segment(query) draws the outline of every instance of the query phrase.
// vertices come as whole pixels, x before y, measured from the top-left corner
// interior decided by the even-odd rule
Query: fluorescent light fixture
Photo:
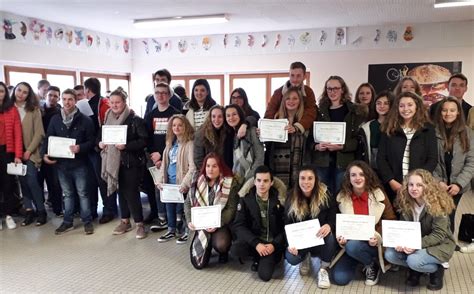
[[[434,7],[437,8],[456,7],[466,6],[470,6],[474,5],[474,0],[435,0],[435,2]]]
[[[216,14],[214,15],[190,16],[181,16],[162,18],[138,19],[134,20],[135,27],[140,28],[161,28],[181,26],[187,26],[198,25],[213,24],[224,23],[228,21],[228,16],[225,14]]]

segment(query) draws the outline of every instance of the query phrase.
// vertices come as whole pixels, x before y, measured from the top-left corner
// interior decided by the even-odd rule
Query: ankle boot
[[[44,211],[40,211],[39,210],[37,219],[36,223],[36,226],[40,226],[45,224],[47,221],[47,215],[46,211],[42,210]]]
[[[419,285],[420,278],[422,274],[422,273],[415,271],[411,269],[408,270],[409,274],[406,280],[406,285],[407,285],[411,287],[415,287]]]
[[[21,224],[21,226],[25,226],[29,225],[34,222],[35,214],[33,210],[27,210],[25,214],[25,218]]]
[[[427,286],[428,289],[434,291],[436,291],[442,289],[443,287],[444,268],[442,265],[438,265],[438,268],[436,272],[432,273],[429,274],[429,282]]]

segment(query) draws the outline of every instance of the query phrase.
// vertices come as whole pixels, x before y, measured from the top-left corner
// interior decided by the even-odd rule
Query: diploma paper
[[[221,209],[222,209],[220,205],[211,205],[213,206],[191,207],[191,221],[194,226],[196,230],[199,230],[211,228],[217,228],[221,227]]]
[[[163,203],[184,203],[184,199],[183,194],[179,192],[180,186],[181,185],[162,184],[162,190],[160,193],[160,198]]]
[[[77,101],[76,106],[82,114],[86,115],[87,116],[91,116],[94,114],[92,108],[91,108],[88,100],[87,99],[84,99]]]
[[[286,143],[288,139],[288,131],[284,129],[290,122],[286,119],[260,119],[258,123],[260,131],[260,141],[263,142],[269,142],[269,141]]]
[[[127,125],[103,125],[102,128],[102,142],[105,144],[126,144],[127,138]]]
[[[421,226],[419,222],[406,221],[402,221],[382,220],[383,247],[394,247],[401,246],[406,247],[412,249],[422,249],[422,245]]]
[[[345,144],[346,128],[346,122],[317,122],[313,122],[313,136],[316,143],[322,142],[336,144]]]
[[[367,241],[374,236],[375,232],[375,216],[365,215],[341,214],[336,214],[336,235],[344,237],[347,240],[358,240]]]
[[[153,179],[155,186],[159,183],[158,181],[159,173],[160,175],[159,169],[155,166],[151,166],[153,167],[149,167],[148,169]]]
[[[326,244],[324,243],[324,238],[318,238],[316,235],[320,228],[320,224],[318,219],[311,220],[292,224],[285,226],[285,231],[289,245],[289,247],[294,247],[298,250]]]
[[[70,150],[70,146],[75,145],[76,145],[76,139],[60,137],[52,136],[51,135],[48,139],[48,154],[46,154],[50,157],[57,158],[67,158],[71,159],[75,158],[75,154]]]

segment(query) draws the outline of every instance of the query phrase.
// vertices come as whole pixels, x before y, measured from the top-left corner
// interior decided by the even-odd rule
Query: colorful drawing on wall
[[[300,33],[299,39],[301,43],[305,46],[307,46],[311,41],[311,33],[309,32],[305,32],[301,34]]]
[[[178,50],[182,53],[184,53],[187,49],[187,41],[183,39],[181,39],[180,41],[179,39],[178,46]]]
[[[48,26],[46,30],[46,36],[47,44],[51,44],[51,40],[53,36],[53,32],[52,28]]]
[[[321,30],[321,35],[319,40],[321,47],[323,44],[324,43],[325,43],[327,39],[327,32],[325,30]]]
[[[404,33],[404,40],[408,42],[409,41],[411,41],[414,37],[413,32],[413,28],[411,26],[407,26]]]
[[[376,29],[376,35],[374,39],[374,42],[377,43],[380,41],[381,35],[381,31],[380,29]]]
[[[267,45],[268,41],[268,37],[265,33],[262,37],[262,42],[261,47],[265,47]]]
[[[147,54],[148,56],[149,52],[148,40],[142,40],[142,42],[144,45],[144,49],[146,54]]]
[[[207,36],[205,37],[203,37],[202,42],[202,46],[204,50],[208,51],[211,47],[212,43],[211,45],[211,38]]]
[[[235,48],[239,48],[241,45],[241,40],[239,36],[235,36],[234,41],[234,46]]]
[[[281,35],[279,32],[276,36],[275,45],[274,43],[274,48],[275,48],[279,47],[281,40]]]
[[[30,31],[32,31],[34,39],[35,40],[39,40],[42,33],[45,32],[44,24],[35,19],[32,20],[31,19],[29,27]]]
[[[248,47],[252,48],[254,46],[255,40],[254,36],[251,34],[249,34],[247,38],[247,43]]]
[[[93,41],[94,39],[92,35],[88,34],[87,37],[87,43],[86,41],[87,47],[91,47],[93,45]]]
[[[347,43],[347,31],[345,27],[338,27],[337,29],[336,27],[335,38],[335,44],[338,45],[346,45]]]
[[[156,54],[157,53],[160,53],[162,49],[162,45],[161,42],[157,41],[159,40],[153,39],[152,38],[153,45],[155,49]]]
[[[372,84],[377,92],[385,90],[393,90],[401,79],[405,76],[410,76],[417,80],[420,85],[423,98],[426,105],[430,105],[438,101],[448,95],[448,83],[449,77],[453,74],[462,72],[462,61],[454,62],[442,62],[420,63],[381,64],[369,65],[368,81]]]
[[[287,39],[288,46],[291,48],[294,47],[296,41],[295,37],[291,34],[290,34]]]
[[[54,35],[56,40],[58,41],[62,41],[62,40],[64,36],[64,32],[62,28],[59,28],[55,30]]]
[[[73,41],[73,32],[71,30],[67,30],[69,31],[66,31],[66,39],[67,43],[71,44]]]
[[[15,23],[8,19],[4,19],[4,23],[3,28],[5,32],[5,39],[10,40],[16,39],[16,37],[14,33],[13,32],[13,24]]]
[[[96,46],[99,47],[100,47],[101,43],[101,39],[99,35],[96,35]]]
[[[108,50],[109,52],[110,46],[111,48],[111,43],[109,38],[106,38],[106,42],[105,43],[107,52]]]
[[[228,43],[228,34],[225,34],[223,38],[223,42],[224,48],[226,48]]]
[[[389,42],[393,43],[397,42],[397,39],[398,35],[396,31],[394,30],[390,30],[388,31],[386,36]]]
[[[166,41],[164,45],[164,49],[167,51],[171,51],[172,46],[172,42],[173,41],[169,40],[167,41]]]
[[[22,36],[26,39],[26,37],[28,30],[27,26],[25,22],[21,21],[20,23],[21,23],[20,31]]]
[[[125,53],[128,53],[130,48],[130,45],[129,40],[125,39],[123,42],[123,49]]]
[[[85,41],[84,40],[83,31],[81,30],[74,30],[75,34],[75,44],[78,46],[80,46],[81,42]]]
[[[353,45],[357,46],[361,44],[363,39],[363,36],[359,36],[359,37],[355,39],[352,43],[352,45]]]

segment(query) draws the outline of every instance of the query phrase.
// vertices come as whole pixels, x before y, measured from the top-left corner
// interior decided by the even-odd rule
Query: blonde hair
[[[439,184],[428,171],[421,169],[416,169],[408,173],[408,174],[404,179],[402,187],[398,194],[397,201],[400,212],[411,215],[415,201],[409,194],[408,189],[408,181],[411,176],[417,176],[421,177],[423,184],[423,192],[421,196],[425,203],[427,212],[433,216],[448,216],[455,207],[452,197],[445,191],[441,188]]]
[[[172,128],[174,120],[177,119],[181,120],[183,122],[184,126],[183,140],[179,143],[185,143],[191,140],[193,140],[194,134],[194,129],[191,125],[189,121],[184,115],[180,114],[175,114],[169,119],[168,124],[166,138],[166,145],[167,147],[171,147],[176,139],[176,136],[173,132]]]
[[[289,99],[291,93],[297,93],[300,102],[297,110],[293,119],[293,123],[300,121],[303,115],[304,111],[304,100],[299,87],[290,87],[287,91],[283,96],[278,112],[275,115],[275,119],[282,119],[286,118],[289,119],[288,111],[287,111],[285,102]]]

